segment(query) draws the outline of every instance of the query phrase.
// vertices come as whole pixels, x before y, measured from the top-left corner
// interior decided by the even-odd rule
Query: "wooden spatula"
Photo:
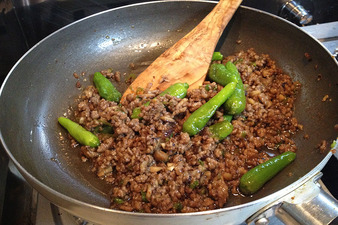
[[[220,0],[213,10],[191,31],[170,48],[162,54],[145,70],[136,78],[122,96],[122,102],[128,94],[136,91],[138,87],[145,88],[150,83],[152,83],[152,90],[157,88],[162,91],[174,83],[185,82],[189,84],[191,89],[198,88],[204,82],[211,60],[214,51],[217,43],[224,29],[243,0]]]

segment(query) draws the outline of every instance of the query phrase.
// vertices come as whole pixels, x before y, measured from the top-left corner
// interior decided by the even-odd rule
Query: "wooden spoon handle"
[[[138,87],[145,88],[147,84],[152,83],[152,89],[164,90],[172,84],[179,82],[185,82],[189,84],[191,89],[197,88],[203,83],[210,64],[212,55],[219,39],[223,32],[223,31],[242,1],[243,0],[221,0],[214,8],[196,27],[161,55],[144,71],[136,78],[123,95],[122,100],[130,93],[135,92]]]

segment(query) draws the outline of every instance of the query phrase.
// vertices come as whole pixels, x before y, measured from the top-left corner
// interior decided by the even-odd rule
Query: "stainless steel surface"
[[[268,218],[264,217],[261,218],[256,221],[255,220],[255,225],[267,225],[271,222],[270,221]]]
[[[289,14],[297,19],[301,25],[305,25],[310,23],[311,22],[313,18],[311,14],[301,5],[295,1],[294,0],[290,0],[290,1],[285,2],[282,7],[279,15],[282,17],[286,17],[290,16],[287,14]]]
[[[284,211],[301,224],[313,225],[330,224],[338,215],[338,207],[337,200],[325,192],[320,188],[320,192],[315,194],[317,195],[310,200],[306,202],[299,204],[283,203],[279,209]]]
[[[317,39],[329,50],[332,55],[336,56],[337,52],[336,53],[338,46],[338,20],[334,22],[326,23],[322,24],[312,25],[302,27],[300,28]]]
[[[314,147],[323,139],[332,139],[335,135],[332,131],[332,121],[337,121],[337,114],[329,118],[319,116],[335,112],[336,98],[332,97],[332,101],[323,108],[322,95],[328,93],[331,97],[336,95],[334,87],[328,87],[328,82],[336,82],[337,65],[323,48],[314,40],[310,38],[296,27],[275,17],[244,8],[240,9],[221,42],[220,49],[229,54],[239,50],[254,46],[257,51],[270,54],[284,70],[305,85],[299,99],[296,112],[302,119],[305,129],[314,138],[308,141],[303,140],[302,134],[296,136],[297,143],[302,147],[299,152],[299,160],[275,179],[279,182],[271,182],[260,192],[250,199],[231,200],[228,208],[201,213],[181,215],[146,215],[138,213],[129,213],[106,209],[108,199],[103,195],[105,185],[97,180],[91,172],[85,169],[75,153],[62,146],[57,138],[59,131],[55,118],[65,112],[68,106],[79,92],[75,90],[71,72],[85,70],[89,74],[97,70],[113,66],[122,70],[130,63],[122,60],[132,58],[139,62],[145,59],[153,59],[169,46],[191,29],[212,7],[213,3],[183,2],[175,6],[174,3],[167,3],[166,7],[153,5],[155,9],[146,4],[131,8],[125,8],[100,14],[72,25],[51,36],[34,48],[23,58],[12,72],[1,92],[0,103],[6,106],[7,111],[1,110],[2,119],[9,114],[18,121],[1,120],[1,139],[9,140],[11,133],[17,139],[4,142],[8,152],[27,180],[46,197],[71,212],[102,223],[115,222],[110,219],[113,214],[117,222],[134,223],[187,223],[220,224],[228,222],[237,223],[253,213],[257,209],[294,188],[304,181],[303,177],[313,174],[322,169],[330,156],[320,155]],[[158,48],[140,48],[140,43],[161,43]],[[309,77],[316,76],[318,72],[328,75],[319,83]],[[304,52],[309,52],[312,56],[311,63],[303,59]],[[25,74],[26,83],[18,89],[17,85],[22,81],[21,73]],[[294,176],[284,179],[290,171],[294,171]],[[241,45],[235,45],[237,39],[243,40]],[[10,90],[19,90],[13,97]],[[319,65],[318,71],[314,71],[314,65]],[[42,49],[54,49],[46,53]],[[39,67],[32,62],[40,61]],[[66,90],[61,93],[53,94],[59,90]],[[149,12],[154,13],[150,21]],[[124,22],[116,23],[117,19]],[[4,96],[9,99],[4,102]],[[150,35],[153,31],[156,35]],[[19,108],[25,105],[25,109]],[[22,123],[26,126],[21,128]],[[51,170],[42,169],[47,167]]]
[[[312,177],[298,188],[258,211],[246,221],[250,225],[256,224],[268,218],[277,218],[283,224],[290,225],[294,225],[298,224],[303,225],[314,225],[329,224],[338,217],[338,201],[333,196],[328,193],[324,184],[319,180],[322,176],[321,171]]]
[[[63,209],[59,208],[53,204],[41,195],[38,194],[38,207],[36,219],[34,225],[53,225],[51,224],[60,225],[95,225],[82,219],[74,216],[63,210]]]
[[[334,0],[294,0],[295,4],[302,6],[303,9],[313,17],[312,21],[308,24],[314,25],[312,24],[321,24],[336,21],[338,20],[338,13],[337,15],[338,7],[338,1]],[[296,24],[301,26],[299,19],[295,18],[296,17],[288,12],[284,15],[281,14],[281,10],[285,4],[291,0],[273,0],[269,1],[265,0],[243,0],[242,5],[250,6],[273,14],[282,16],[284,18],[289,20]]]

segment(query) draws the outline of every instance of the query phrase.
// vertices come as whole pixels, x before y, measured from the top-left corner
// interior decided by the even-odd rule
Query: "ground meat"
[[[322,155],[325,151],[327,147],[327,145],[328,145],[326,140],[322,140],[320,144],[319,143],[318,148],[321,154],[322,152]]]
[[[234,117],[232,122],[234,129],[231,135],[220,142],[210,136],[209,130],[205,128],[198,134],[191,137],[186,133],[182,133],[182,125],[189,115],[214,96],[222,89],[221,85],[207,81],[198,89],[189,91],[186,98],[182,99],[166,95],[158,97],[159,91],[146,89],[137,95],[133,94],[127,96],[126,100],[122,104],[106,101],[100,97],[95,87],[89,86],[84,90],[74,114],[78,122],[87,129],[92,131],[103,130],[108,127],[113,128],[114,132],[97,132],[102,144],[96,148],[81,146],[82,161],[89,159],[92,163],[92,171],[112,185],[111,200],[111,207],[119,210],[159,213],[191,212],[207,210],[225,207],[228,198],[235,198],[238,193],[239,180],[242,175],[255,166],[267,160],[272,156],[287,151],[296,151],[296,146],[291,137],[301,126],[293,116],[293,111],[295,96],[300,85],[278,68],[268,55],[257,55],[252,48],[224,59],[221,63],[232,61],[240,72],[246,91],[247,104],[243,113]],[[207,126],[222,120],[224,112],[222,106],[209,121]],[[132,112],[135,107],[141,107],[140,119],[131,119]],[[119,80],[119,73],[108,70],[103,72],[106,77],[114,77]],[[72,140],[73,146],[76,147],[75,141]]]

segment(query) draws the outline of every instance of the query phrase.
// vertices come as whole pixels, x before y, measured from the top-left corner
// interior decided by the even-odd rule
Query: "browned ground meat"
[[[107,123],[114,128],[114,134],[98,134],[102,144],[97,148],[93,148],[86,146],[81,146],[82,157],[83,161],[90,159],[93,164],[92,171],[112,185],[111,202],[112,208],[130,211],[161,213],[190,212],[214,209],[224,207],[229,197],[238,194],[239,179],[249,169],[267,160],[273,155],[287,151],[296,151],[296,146],[290,136],[302,127],[293,116],[293,108],[296,92],[300,85],[278,68],[268,55],[257,55],[253,49],[225,58],[222,63],[230,60],[237,66],[246,89],[247,103],[245,111],[240,115],[235,116],[232,122],[234,129],[231,135],[220,142],[211,137],[207,128],[203,129],[199,134],[191,137],[186,133],[181,132],[183,123],[190,114],[215,95],[222,87],[214,83],[207,82],[198,89],[189,91],[187,97],[183,99],[169,96],[157,96],[159,91],[144,90],[142,94],[127,96],[127,100],[122,105],[102,99],[94,87],[90,86],[85,89],[75,111],[75,116],[78,122],[89,130]],[[207,124],[207,126],[223,119],[223,111],[222,106]],[[141,119],[131,119],[130,115],[135,107],[141,107]],[[109,76],[117,76],[108,71]],[[149,107],[143,104],[150,101]],[[77,143],[72,140],[73,146]]]

